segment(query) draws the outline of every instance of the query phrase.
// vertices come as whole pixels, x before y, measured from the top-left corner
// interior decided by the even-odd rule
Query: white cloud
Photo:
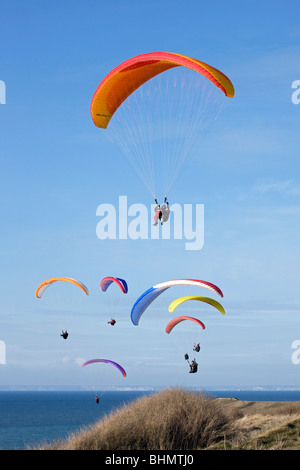
[[[80,357],[77,357],[74,362],[76,362],[74,363],[80,366],[82,366],[85,361],[86,360]]]
[[[62,363],[64,364],[68,364],[70,361],[70,357],[66,356],[62,358]]]
[[[299,187],[291,180],[283,180],[285,181],[269,182],[264,182],[258,183],[253,187],[254,191],[262,193],[270,192],[270,191],[274,192],[283,193],[288,195],[292,195],[294,196],[300,194],[300,187]]]

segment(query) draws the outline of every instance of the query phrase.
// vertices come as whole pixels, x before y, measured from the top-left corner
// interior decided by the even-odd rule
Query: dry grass
[[[163,391],[140,399],[113,412],[94,425],[70,436],[67,440],[39,447],[42,450],[187,450],[200,449],[229,450],[239,450],[244,449],[259,450],[300,449],[300,402],[248,402],[235,399],[216,399],[197,393],[190,392],[179,388],[171,388]]]
[[[141,398],[135,402],[125,406],[112,413],[91,427],[71,436],[64,442],[58,442],[50,446],[46,445],[38,449],[81,450],[174,450],[201,449],[206,448],[218,442],[231,438],[236,432],[234,424],[236,418],[230,413],[226,412],[219,402],[202,394],[190,392],[177,388],[171,388],[150,396]]]
[[[223,407],[236,413],[237,418],[236,423],[236,429],[241,431],[236,434],[231,441],[226,443],[226,448],[231,449],[240,450],[244,449],[251,450],[273,450],[300,449],[300,402],[247,402],[229,399],[223,400]],[[219,444],[211,446],[212,449],[225,449]]]

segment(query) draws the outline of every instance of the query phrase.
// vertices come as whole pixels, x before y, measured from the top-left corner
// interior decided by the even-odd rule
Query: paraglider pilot
[[[68,337],[68,334],[67,330],[63,331],[62,329],[62,333],[63,334],[59,335],[65,339],[69,338]]]
[[[199,352],[200,350],[200,344],[198,343],[199,344],[194,344],[193,352],[194,351]]]
[[[164,205],[162,206],[159,205],[157,200],[155,197],[155,202],[157,205],[154,210],[155,213],[154,218],[154,226],[158,225],[158,220],[160,220],[162,226],[164,221],[165,223],[169,218],[170,211],[169,206],[169,202],[167,201],[167,197],[165,197],[164,201]]]
[[[195,359],[193,360],[192,361],[190,365],[189,363],[190,369],[189,373],[196,373],[198,370],[198,364]]]
[[[112,320],[107,323],[110,324],[113,326],[115,325],[116,321],[117,320],[111,319]]]

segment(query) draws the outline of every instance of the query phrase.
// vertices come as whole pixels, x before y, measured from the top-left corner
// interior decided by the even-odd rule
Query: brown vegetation
[[[230,437],[233,433],[233,420],[214,399],[206,397],[202,394],[189,392],[181,389],[173,388],[140,399],[113,412],[91,427],[69,437],[66,442],[59,442],[50,446],[51,449],[76,450],[139,450],[179,450],[204,448],[219,441]],[[49,449],[48,445],[43,448]]]
[[[169,450],[217,449],[215,450],[237,449],[300,449],[300,402],[248,402],[235,399],[217,399],[207,396],[202,393],[191,392],[178,388],[170,388],[158,393],[144,397],[111,413],[94,425],[70,436],[67,440],[39,447],[39,449],[56,450]]]
[[[235,422],[237,433],[231,441],[227,441],[224,446],[217,444],[210,447],[212,449],[224,449],[222,448],[237,450],[263,450],[300,449],[300,402],[254,402],[242,401],[234,399],[218,399],[223,403],[224,409],[228,409],[232,413],[236,413],[237,418]]]

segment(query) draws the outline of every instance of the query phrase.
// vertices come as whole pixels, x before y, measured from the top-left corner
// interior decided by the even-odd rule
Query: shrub
[[[170,388],[158,393],[140,399],[113,412],[91,427],[69,437],[66,442],[53,444],[50,448],[70,450],[175,450],[202,449],[220,441],[230,438],[234,432],[234,418],[224,412],[218,401],[199,393],[191,392],[178,388]]]

